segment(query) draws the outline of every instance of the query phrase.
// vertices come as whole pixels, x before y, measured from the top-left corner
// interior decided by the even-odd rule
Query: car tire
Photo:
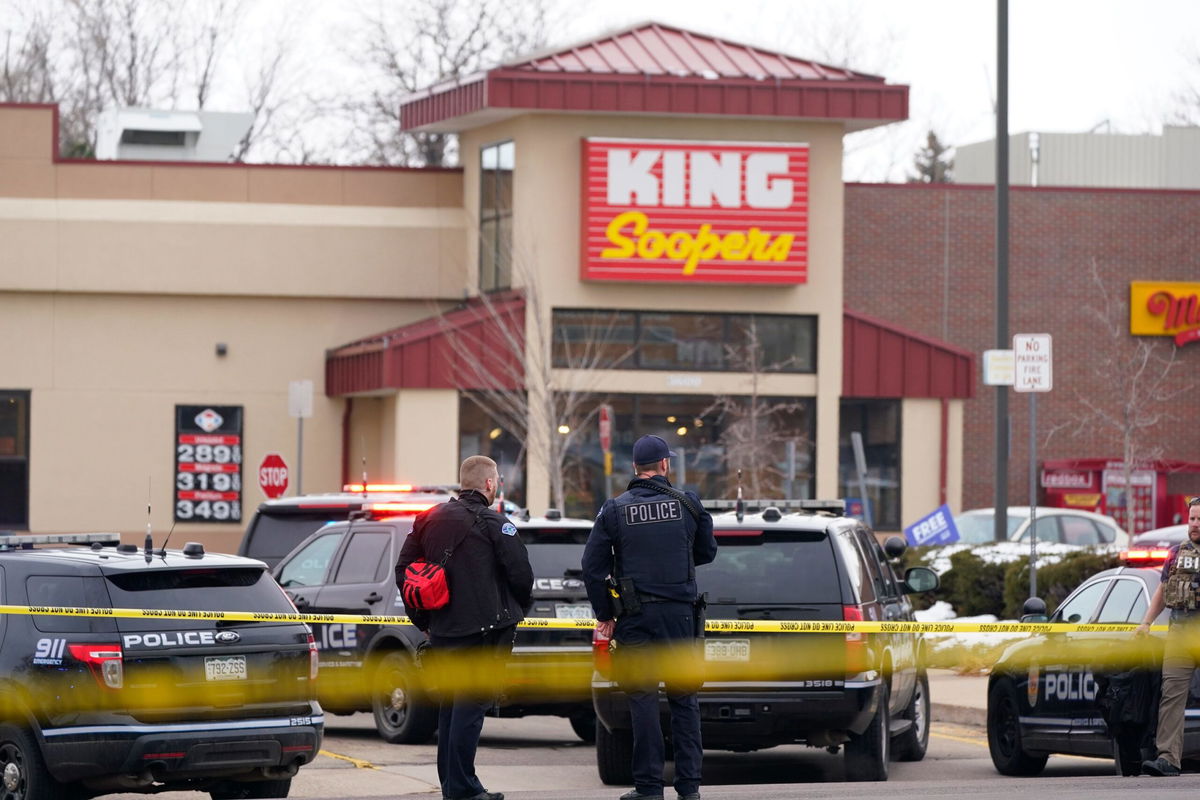
[[[381,658],[375,671],[371,698],[372,710],[377,731],[384,740],[393,744],[421,744],[429,741],[437,727],[438,709],[426,699],[417,697],[413,677],[414,663],[407,653],[392,650]]]
[[[891,748],[889,703],[890,699],[890,688],[886,682],[881,684],[876,713],[862,734],[850,734],[850,738],[844,747],[844,761],[846,780],[854,782],[863,781],[888,781],[888,769]]]
[[[987,731],[989,751],[995,768],[1002,774],[1012,776],[1033,776],[1042,773],[1048,759],[1048,754],[1035,755],[1025,752],[1021,738],[1018,699],[1014,683],[1010,678],[1005,677],[997,680],[989,690],[987,712]]]
[[[923,670],[917,674],[912,697],[908,706],[901,716],[912,722],[912,726],[893,741],[893,758],[898,761],[915,762],[923,760],[927,751],[931,718],[929,683],[927,674]]]
[[[606,785],[632,785],[633,781],[632,767],[633,745],[632,731],[617,729],[610,732],[598,719],[595,724],[595,734],[597,763],[600,780]]]
[[[596,741],[596,734],[597,718],[594,711],[580,711],[570,715],[569,720],[573,731],[580,739],[586,743],[591,744]]]
[[[250,782],[229,782],[212,789],[209,793],[212,800],[265,800],[269,798],[287,798],[291,789],[292,778]]]
[[[54,780],[47,770],[43,756],[33,736],[27,729],[10,724],[2,724],[0,728],[0,776],[3,780],[3,795],[21,800],[60,800],[65,796],[79,796],[76,792]],[[8,787],[11,780],[13,788]]]

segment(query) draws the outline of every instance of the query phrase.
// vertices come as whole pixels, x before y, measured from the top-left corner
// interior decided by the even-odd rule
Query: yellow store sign
[[[1147,336],[1173,336],[1178,346],[1200,339],[1200,283],[1133,281],[1130,287],[1130,331],[1132,335]]]

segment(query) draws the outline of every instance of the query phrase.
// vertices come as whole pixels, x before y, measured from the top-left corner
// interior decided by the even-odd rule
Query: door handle
[[[364,601],[369,604],[373,604],[378,602],[383,599],[381,595],[377,592],[373,592],[365,597]]]

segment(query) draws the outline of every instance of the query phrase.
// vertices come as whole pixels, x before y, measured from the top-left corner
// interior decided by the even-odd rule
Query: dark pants
[[[687,665],[696,655],[693,608],[690,603],[655,602],[643,604],[641,613],[618,620],[615,636],[618,643],[614,662],[622,689],[628,694],[633,732],[633,773],[635,788],[642,794],[661,795],[663,791],[664,746],[659,707],[659,682],[663,673],[668,673],[666,684],[675,767],[674,787],[680,795],[698,792],[701,781],[702,748],[698,699],[695,684],[675,682],[675,669]]]
[[[438,772],[443,797],[454,800],[471,797],[486,791],[475,774],[475,759],[485,714],[491,708],[500,689],[499,680],[503,673],[504,663],[511,651],[516,628],[511,627],[463,637],[431,637],[431,657],[429,661],[439,682],[440,704],[438,723]]]

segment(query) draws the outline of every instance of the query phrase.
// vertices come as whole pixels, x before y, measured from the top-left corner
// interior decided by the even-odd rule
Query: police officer
[[[604,503],[590,533],[582,558],[583,578],[597,620],[596,631],[617,641],[615,664],[621,684],[629,698],[633,737],[633,774],[635,787],[620,800],[662,799],[663,790],[664,745],[660,719],[658,686],[661,677],[666,679],[675,767],[675,788],[681,800],[699,800],[702,754],[697,687],[660,674],[664,651],[674,655],[670,666],[678,668],[694,656],[697,620],[695,566],[713,562],[717,549],[712,520],[694,492],[679,492],[668,481],[669,459],[675,456],[661,437],[650,435],[639,438],[633,448],[635,478],[625,493]],[[624,610],[615,622],[607,580],[611,576],[619,582]]]
[[[511,651],[517,626],[532,605],[533,574],[526,549],[511,521],[491,508],[499,485],[498,468],[492,459],[480,455],[468,457],[460,467],[460,496],[419,514],[403,546],[396,567],[396,579],[402,590],[407,566],[421,558],[438,563],[449,550],[444,567],[451,597],[446,607],[426,612],[409,611],[414,623],[428,634],[435,662],[444,664],[438,675],[452,675],[465,684],[442,690],[438,724],[438,771],[443,797],[449,800],[503,800],[503,793],[486,791],[475,773],[475,758],[484,718],[495,699],[480,687],[503,671],[503,663]]]
[[[1193,672],[1200,664],[1200,541],[1200,497],[1190,499],[1188,511],[1188,540],[1173,548],[1162,572],[1162,580],[1151,601],[1143,621],[1135,630],[1135,635],[1145,636],[1154,620],[1165,607],[1171,609],[1170,628],[1164,651],[1162,671],[1162,690],[1156,739],[1158,758],[1143,762],[1142,769],[1146,774],[1157,776],[1179,776],[1181,769],[1185,711]]]

